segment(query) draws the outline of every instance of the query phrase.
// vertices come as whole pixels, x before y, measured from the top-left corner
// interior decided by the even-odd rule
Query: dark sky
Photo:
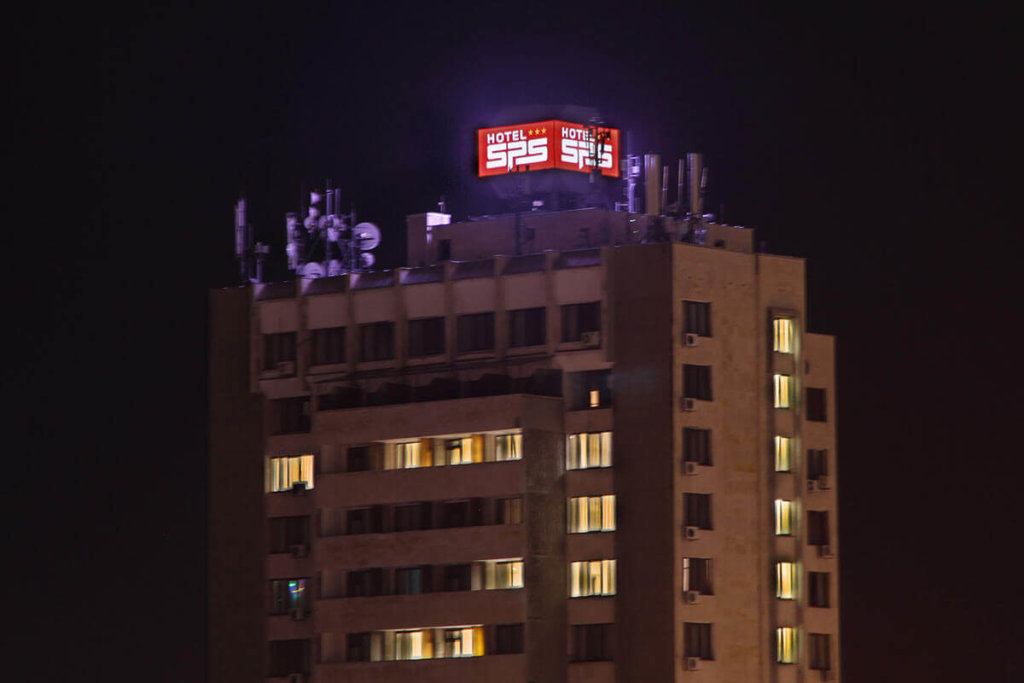
[[[400,263],[405,214],[430,209],[441,194],[462,198],[469,184],[468,131],[503,107],[538,104],[589,105],[628,131],[631,153],[703,151],[711,170],[710,205],[730,222],[756,228],[773,252],[808,257],[811,328],[838,336],[844,674],[847,682],[1022,680],[1019,561],[1020,413],[1020,225],[1011,213],[1010,104],[1020,84],[1011,67],[1010,20],[978,7],[823,5],[777,10],[708,3],[498,4],[478,2],[210,6],[218,3],[138,3],[120,10],[41,8],[11,19],[3,79],[14,117],[5,144],[9,183],[5,301],[11,350],[2,375],[13,448],[7,453],[8,607],[10,661],[31,680],[130,680],[203,680],[207,289],[233,283],[231,209],[244,191],[261,238],[279,242],[284,212],[296,209],[300,184],[331,178],[362,215],[383,227],[383,265]],[[470,209],[452,202],[457,218]]]

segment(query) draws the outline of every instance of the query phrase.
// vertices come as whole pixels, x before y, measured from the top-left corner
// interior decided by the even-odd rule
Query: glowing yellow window
[[[448,439],[445,444],[446,452],[446,464],[450,465],[467,464],[481,462],[483,461],[483,438],[481,434],[453,439]]]
[[[421,461],[421,456],[422,450],[420,442],[416,441],[413,442],[399,443],[395,445],[395,469],[418,468],[422,466]]]
[[[604,596],[614,595],[616,591],[616,560],[603,560],[572,562],[570,566],[570,597]]]
[[[790,501],[779,499],[775,499],[775,531],[776,535],[792,535],[793,529],[794,503]]]
[[[467,627],[446,628],[442,630],[442,653],[440,657],[453,658],[483,656],[484,652],[483,626],[471,626]]]
[[[569,533],[582,533],[604,531],[611,531],[615,529],[615,495],[606,495],[605,496],[583,497],[570,498],[568,502],[568,515]]]
[[[776,562],[776,598],[786,600],[794,600],[797,596],[797,575],[796,563],[792,562]]]
[[[566,456],[567,458],[566,467],[571,470],[604,467],[610,467],[612,463],[611,457],[612,435],[610,431],[589,433],[569,434],[568,439]]]
[[[495,461],[501,461],[518,460],[522,459],[522,433],[512,433],[510,434],[500,434],[495,437]]]
[[[787,472],[791,471],[792,463],[791,457],[792,453],[792,438],[778,435],[774,437],[775,457],[775,471],[780,472]]]
[[[314,455],[300,455],[294,456],[277,457],[269,459],[268,488],[272,492],[292,490],[296,487],[310,489],[314,488]]]
[[[797,629],[794,627],[779,627],[776,629],[777,663],[790,664],[796,662],[796,653]]]
[[[792,319],[784,318],[777,318],[773,320],[773,350],[782,353],[793,353],[794,324]]]
[[[774,408],[791,408],[792,399],[791,401],[793,385],[792,377],[788,375],[778,374],[773,375],[774,383]]]
[[[523,575],[523,561],[519,559],[512,559],[508,560],[488,560],[482,562],[484,574],[484,589],[489,590],[498,590],[523,588],[524,584]]]
[[[426,630],[400,631],[394,632],[394,660],[416,660],[433,658],[433,641],[431,629]]]

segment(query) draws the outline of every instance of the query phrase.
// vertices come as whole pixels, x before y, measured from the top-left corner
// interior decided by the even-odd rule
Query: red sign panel
[[[620,131],[614,128],[594,127],[581,124],[552,120],[547,121],[483,129],[478,129],[478,176],[483,177],[502,175],[517,171],[549,169],[553,168],[588,173],[596,166],[604,176],[619,177]]]

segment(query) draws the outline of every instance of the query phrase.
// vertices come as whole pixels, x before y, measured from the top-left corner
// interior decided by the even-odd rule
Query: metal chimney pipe
[[[668,204],[668,192],[669,168],[666,164],[662,170],[662,183],[660,207],[661,211],[658,213],[664,213]]]
[[[647,153],[644,158],[645,164],[645,213],[648,215],[660,215],[661,212],[659,204],[659,191],[660,159],[660,155],[653,153]]]
[[[678,159],[677,206],[678,213],[682,214],[684,211],[684,202],[685,192],[684,188],[685,170],[685,163],[683,159]]]
[[[690,153],[686,156],[689,168],[689,207],[690,213],[696,216],[701,216],[703,209],[701,191],[701,184],[703,172],[702,163],[702,155],[698,153]]]

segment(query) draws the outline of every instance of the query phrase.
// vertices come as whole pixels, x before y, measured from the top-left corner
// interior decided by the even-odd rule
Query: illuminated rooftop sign
[[[483,129],[478,129],[478,176],[483,177],[502,175],[517,171],[557,169],[589,173],[597,166],[603,176],[619,177],[620,129],[600,127],[596,128],[582,124],[553,120]]]

